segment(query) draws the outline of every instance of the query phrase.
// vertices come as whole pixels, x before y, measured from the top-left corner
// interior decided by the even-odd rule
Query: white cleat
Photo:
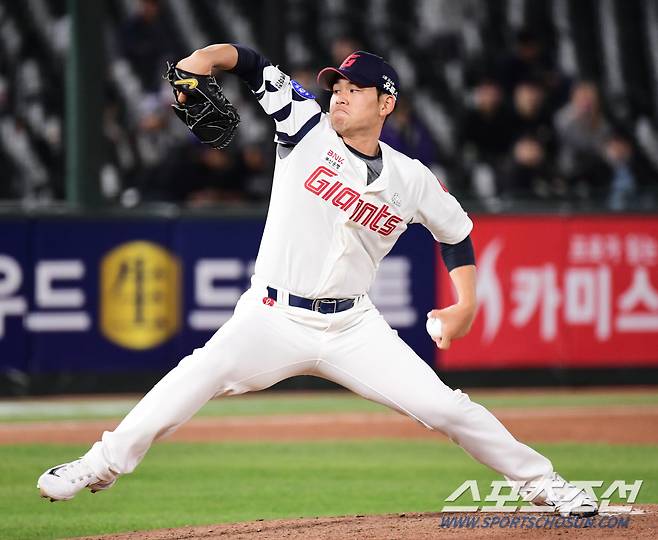
[[[51,502],[62,500],[70,500],[80,491],[85,488],[89,488],[92,493],[103,490],[108,489],[114,485],[116,478],[109,480],[103,480],[98,477],[84,460],[85,459],[81,458],[72,462],[56,466],[43,473],[39,478],[37,485],[42,497],[50,499]]]
[[[520,490],[525,500],[540,506],[550,506],[562,516],[586,517],[596,515],[598,511],[597,503],[581,488],[569,483],[557,473],[553,473],[553,475],[540,481],[528,484]]]

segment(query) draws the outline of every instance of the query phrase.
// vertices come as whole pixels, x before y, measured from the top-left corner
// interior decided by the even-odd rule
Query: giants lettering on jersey
[[[384,204],[380,206],[366,202],[360,198],[360,193],[353,189],[343,185],[339,180],[330,181],[326,178],[337,177],[337,173],[323,166],[319,166],[307,179],[304,184],[305,189],[331,203],[338,208],[346,212],[356,204],[349,219],[364,226],[384,236],[388,236],[403,219],[391,213],[388,205]]]

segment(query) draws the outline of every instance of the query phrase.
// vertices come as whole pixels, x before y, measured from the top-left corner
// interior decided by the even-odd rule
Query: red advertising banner
[[[470,335],[454,342],[450,350],[437,355],[437,365],[443,370],[460,370],[513,368],[658,366],[658,218],[605,215],[572,217],[494,216],[476,217],[473,234],[478,270],[478,314]],[[438,273],[439,306],[444,306],[454,302],[454,291],[446,271]]]

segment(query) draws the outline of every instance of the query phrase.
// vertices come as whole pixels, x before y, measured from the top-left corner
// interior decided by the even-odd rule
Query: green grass
[[[0,447],[0,537],[4,540],[57,538],[125,531],[244,520],[327,515],[345,515],[440,510],[446,497],[466,479],[476,479],[487,484],[498,476],[470,458],[454,445],[438,441],[396,441],[383,441],[288,443],[223,443],[201,444],[163,443],[155,446],[135,474],[122,478],[112,490],[91,496],[87,491],[72,501],[53,504],[39,498],[34,482],[45,467],[70,460],[84,451],[84,447],[60,445],[21,445]],[[658,502],[658,467],[656,446],[622,446],[562,444],[544,444],[534,446],[552,459],[557,469],[567,478],[578,479],[626,480],[645,479],[637,503]]]
[[[385,407],[368,401],[356,395],[346,392],[340,393],[292,394],[276,394],[270,393],[224,398],[210,401],[196,415],[210,417],[217,416],[253,416],[310,413],[370,412],[387,411]],[[137,399],[112,399],[94,398],[89,400],[17,401],[0,403],[0,422],[47,420],[55,418],[61,420],[116,418],[124,416],[137,403]]]
[[[645,406],[658,405],[658,391],[624,392],[614,392],[614,391],[590,393],[586,390],[544,391],[535,393],[524,391],[515,392],[511,389],[509,393],[468,392],[471,398],[488,408],[527,408],[550,407],[585,407],[618,406]]]
[[[349,393],[326,392],[311,394],[264,393],[213,400],[200,410],[197,416],[244,416],[313,413],[357,412],[385,412],[386,408]],[[568,393],[547,391],[533,392],[511,391],[503,393],[494,393],[483,391],[468,392],[472,399],[490,408],[573,407],[596,407],[612,405],[658,405],[658,392],[648,390],[634,393],[618,392],[588,392]],[[137,398],[123,399],[96,398],[87,400],[76,399],[68,400],[17,400],[0,402],[0,422],[22,422],[29,421],[121,418],[137,403]]]

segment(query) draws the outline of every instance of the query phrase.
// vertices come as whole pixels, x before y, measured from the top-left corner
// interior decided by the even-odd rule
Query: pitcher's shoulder
[[[403,172],[405,176],[413,176],[417,175],[424,176],[432,173],[425,165],[418,160],[412,158],[381,141],[379,141],[380,147],[384,156],[384,159],[387,160],[391,163],[398,169]]]

